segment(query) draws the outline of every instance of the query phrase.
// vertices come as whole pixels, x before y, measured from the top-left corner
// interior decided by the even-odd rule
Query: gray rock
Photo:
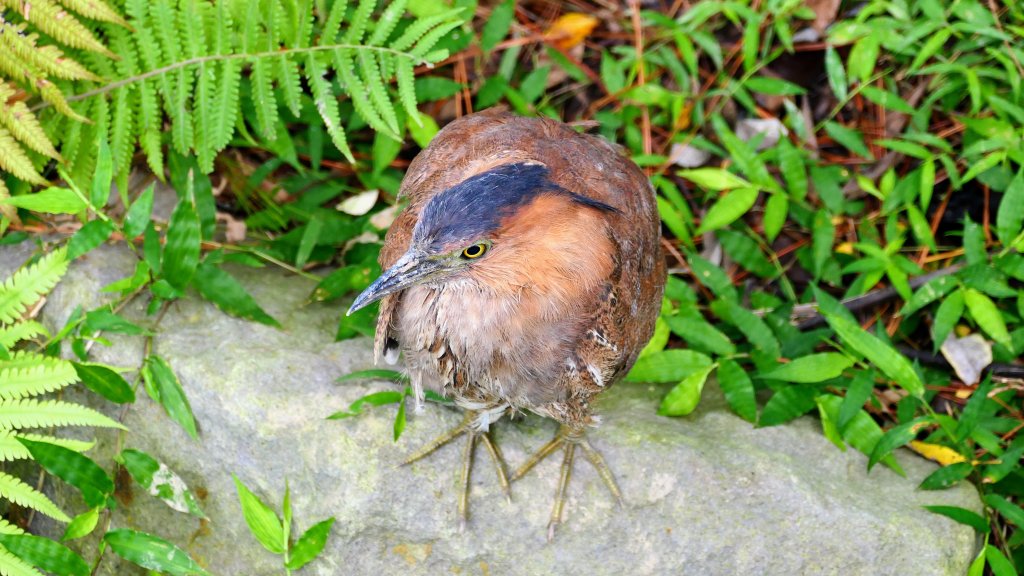
[[[136,487],[132,503],[118,507],[110,526],[145,530],[176,542],[217,575],[282,574],[280,563],[251,537],[244,523],[231,477],[234,473],[277,509],[287,480],[291,486],[297,533],[329,516],[338,518],[322,557],[303,570],[307,574],[844,574],[964,574],[979,544],[972,530],[920,508],[928,503],[980,508],[977,494],[969,484],[936,493],[914,489],[935,466],[907,452],[898,455],[910,478],[902,478],[880,465],[868,475],[865,457],[853,450],[840,451],[822,436],[817,421],[807,417],[785,426],[757,429],[727,411],[717,387],[709,385],[700,408],[688,418],[667,419],[654,414],[664,388],[622,383],[601,397],[602,425],[591,433],[592,444],[602,451],[625,493],[626,507],[619,510],[591,467],[580,458],[569,493],[564,522],[552,543],[546,542],[546,528],[561,458],[549,459],[513,487],[513,503],[505,502],[483,450],[473,478],[470,526],[458,534],[455,505],[461,442],[409,467],[398,467],[403,456],[461,420],[455,411],[432,404],[413,416],[399,443],[391,442],[394,407],[375,408],[352,420],[329,421],[324,418],[365,394],[392,388],[383,382],[335,383],[338,376],[371,366],[371,343],[366,339],[332,342],[341,305],[302,305],[313,283],[270,269],[231,269],[284,328],[279,330],[231,318],[195,297],[174,304],[160,326],[154,349],[174,367],[187,392],[201,430],[201,440],[193,441],[143,394],[127,413],[126,447],[143,449],[173,468],[201,495],[209,524],[174,511]],[[58,325],[75,305],[94,306],[105,297],[97,288],[130,272],[133,256],[106,246],[75,265],[44,308],[46,321]],[[495,425],[495,435],[513,468],[549,439],[556,428],[551,421],[530,417]],[[143,351],[140,339],[113,338],[114,347],[95,346],[95,358],[116,365],[137,367]],[[0,275],[6,275],[27,253],[23,248],[0,247]],[[48,488],[73,514],[82,511],[68,488],[48,480]],[[93,456],[108,466],[115,436],[101,431]],[[100,567],[103,574],[142,574],[109,555]],[[125,313],[146,322],[141,301]],[[36,518],[39,527],[54,534],[63,529]],[[93,555],[96,538],[79,545]],[[81,393],[79,400],[101,402]]]

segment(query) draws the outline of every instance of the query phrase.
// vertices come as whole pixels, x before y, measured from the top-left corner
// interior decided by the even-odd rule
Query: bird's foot
[[[498,446],[491,436],[490,431],[479,431],[474,427],[474,423],[477,418],[477,412],[467,410],[462,422],[457,426],[432,441],[405,459],[402,465],[407,465],[422,459],[462,435],[466,435],[466,441],[463,453],[463,461],[460,475],[461,489],[458,501],[459,531],[463,531],[468,520],[469,498],[471,471],[473,465],[475,448],[478,441],[484,445],[494,464],[499,484],[508,501],[511,502],[510,489],[510,482],[506,472],[506,464]]]
[[[548,540],[552,541],[556,527],[560,524],[575,456],[576,448],[582,450],[588,461],[592,464],[620,507],[623,505],[622,494],[609,467],[600,453],[591,446],[582,427],[572,427],[562,424],[554,438],[533,455],[512,474],[511,481],[515,481],[521,478],[535,466],[561,447],[564,453],[556,495],[548,526]]]

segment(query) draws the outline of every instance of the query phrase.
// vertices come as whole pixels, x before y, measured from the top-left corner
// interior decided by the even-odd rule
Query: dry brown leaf
[[[583,42],[600,22],[596,17],[580,13],[566,13],[555,20],[545,33],[545,39],[562,50],[567,50]]]
[[[943,466],[948,466],[955,463],[964,462],[965,458],[960,454],[954,450],[945,446],[918,441],[914,440],[909,443],[910,448],[922,456],[928,459],[936,462]]]
[[[226,212],[217,211],[216,214],[216,221],[225,223],[225,240],[229,243],[238,243],[244,241],[246,237],[247,227],[245,221],[237,219],[232,215]]]
[[[812,25],[819,33],[823,33],[828,26],[834,21],[842,0],[806,0],[806,6],[812,9],[816,16]]]

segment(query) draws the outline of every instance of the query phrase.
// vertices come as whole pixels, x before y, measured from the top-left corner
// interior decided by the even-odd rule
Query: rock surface
[[[365,394],[391,387],[383,382],[335,383],[338,376],[371,366],[371,343],[366,339],[332,342],[341,305],[302,305],[313,284],[275,269],[232,269],[264,307],[284,325],[282,330],[237,320],[192,296],[173,305],[159,327],[154,350],[169,361],[184,385],[200,427],[201,440],[193,441],[143,394],[127,413],[127,447],[143,449],[173,468],[199,493],[210,522],[206,527],[135,488],[133,501],[115,512],[111,526],[142,529],[177,542],[216,575],[282,574],[280,563],[251,537],[244,523],[231,477],[233,472],[276,509],[280,507],[286,479],[290,483],[297,533],[327,516],[338,518],[322,557],[303,570],[303,574],[844,574],[964,574],[977,548],[973,530],[921,509],[927,503],[979,508],[978,496],[970,485],[939,492],[916,491],[916,484],[935,467],[907,452],[898,455],[910,478],[902,478],[880,465],[868,475],[862,454],[840,451],[823,437],[815,420],[807,417],[785,426],[757,429],[727,411],[719,391],[710,385],[700,408],[688,418],[668,419],[654,414],[662,389],[622,383],[601,398],[602,426],[590,434],[593,445],[602,451],[625,493],[626,507],[618,510],[592,468],[580,459],[570,488],[564,523],[551,544],[545,532],[561,459],[550,459],[513,487],[513,503],[505,502],[483,450],[473,480],[470,523],[465,533],[457,533],[455,503],[461,442],[411,467],[397,467],[403,456],[461,420],[455,411],[432,405],[413,417],[397,446],[391,441],[394,406],[375,408],[352,420],[329,421],[324,418]],[[75,265],[44,307],[44,320],[58,326],[76,305],[93,307],[104,299],[98,288],[131,272],[132,257],[120,249],[103,247]],[[549,439],[555,425],[529,416],[515,423],[499,422],[494,433],[513,468]],[[142,354],[142,340],[114,337],[114,347],[95,346],[94,358],[114,365],[137,366]],[[4,277],[28,255],[29,246],[0,247],[0,277]],[[109,468],[114,436],[101,432],[92,456]],[[108,557],[99,571],[107,575],[144,573]],[[68,488],[48,480],[47,488],[75,514]],[[138,302],[125,314],[147,321]],[[58,534],[63,530],[36,517],[40,528]],[[99,405],[103,402],[84,394],[76,398]]]

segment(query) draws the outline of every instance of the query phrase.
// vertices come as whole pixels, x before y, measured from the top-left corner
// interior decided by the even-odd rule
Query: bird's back
[[[589,398],[629,370],[642,346],[650,338],[660,305],[665,278],[664,263],[660,247],[660,226],[653,189],[644,173],[615,147],[599,137],[582,134],[555,120],[519,117],[502,111],[487,111],[455,120],[438,133],[429,147],[413,160],[399,192],[409,203],[389,229],[379,260],[386,270],[409,248],[417,221],[431,198],[475,175],[512,163],[540,163],[547,167],[549,180],[560,188],[613,207],[615,211],[600,215],[601,241],[606,239],[611,263],[601,285],[584,295],[588,302],[574,304],[571,313],[579,333],[573,336],[571,357],[564,359],[558,382],[537,383],[538,388],[523,392],[523,402],[545,403],[549,406],[520,406],[566,421],[587,419]],[[404,292],[384,297],[377,328],[376,352],[391,359],[400,347],[409,352],[410,342],[400,342],[399,311]]]

